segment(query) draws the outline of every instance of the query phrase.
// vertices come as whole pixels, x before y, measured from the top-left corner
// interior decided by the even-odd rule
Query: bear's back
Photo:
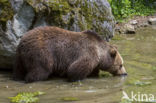
[[[46,26],[44,27],[38,27],[32,30],[31,30],[25,34],[24,35],[21,40],[22,41],[27,39],[29,40],[31,39],[36,40],[34,39],[44,40],[49,39],[47,40],[54,38],[71,39],[73,41],[77,41],[85,39],[86,40],[91,40],[92,42],[97,41],[101,41],[103,40],[98,34],[94,32],[89,30],[81,32],[76,32],[63,29],[58,27]]]
[[[76,32],[70,31],[56,27],[46,26],[44,27],[38,27],[32,30],[31,30],[24,34],[24,37],[23,35],[22,40],[25,39],[30,38],[28,39],[34,38],[34,39],[38,37],[39,38],[41,39],[41,37],[45,39],[48,38],[46,39],[50,39],[56,37],[62,37],[66,38],[71,37],[77,37],[81,35],[83,33],[79,32]]]
[[[46,54],[51,53],[50,55],[56,56],[55,57],[56,59],[60,59],[62,58],[65,60],[67,60],[71,58],[74,59],[78,58],[80,56],[87,55],[95,51],[98,41],[101,41],[95,36],[98,35],[89,31],[83,32],[75,32],[66,30],[56,27],[51,27],[45,26],[47,27],[39,27],[32,30],[28,32],[23,36],[17,49],[18,52],[23,52],[23,54],[27,54],[28,53],[32,55],[40,54],[42,52]],[[73,60],[68,60],[71,61]]]

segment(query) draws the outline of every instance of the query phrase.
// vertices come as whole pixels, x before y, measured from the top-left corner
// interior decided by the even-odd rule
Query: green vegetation
[[[37,96],[42,95],[46,93],[42,92],[38,91],[39,92],[32,92],[34,93],[28,92],[26,92],[18,93],[18,95],[14,97],[9,97],[10,100],[11,98],[11,103],[37,103],[39,100],[39,98],[35,96]]]
[[[108,72],[100,71],[99,76],[100,77],[113,77],[111,76],[113,75]]]
[[[155,11],[154,5],[153,5],[155,0],[118,0],[120,1],[114,0],[107,0],[109,1],[112,8],[112,11],[116,19],[119,20],[134,16],[135,15],[141,16],[145,16],[153,14]]]

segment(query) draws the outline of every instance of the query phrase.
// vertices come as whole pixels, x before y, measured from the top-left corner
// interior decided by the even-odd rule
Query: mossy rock
[[[27,1],[34,9],[37,15],[40,16],[46,17],[46,22],[50,25],[61,27],[69,30],[76,31],[90,30],[89,29],[96,31],[97,33],[101,34],[105,37],[110,38],[113,36],[114,32],[114,27],[115,21],[114,23],[114,18],[111,13],[110,7],[108,2],[106,0],[105,2],[101,0],[97,1],[98,0],[87,1],[89,0],[36,0],[38,1],[27,0]]]
[[[11,5],[9,1],[7,0],[0,0],[0,24],[4,30],[6,27],[6,23],[7,21],[12,19],[13,15],[14,15],[13,10],[11,7]]]

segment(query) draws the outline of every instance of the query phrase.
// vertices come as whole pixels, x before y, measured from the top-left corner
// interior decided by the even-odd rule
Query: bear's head
[[[120,75],[118,76],[122,75],[120,76],[126,76],[127,74],[127,73],[123,65],[123,60],[121,56],[116,47],[112,46],[110,46],[109,50],[108,48],[108,52],[107,59],[108,59],[107,64],[108,64],[110,65],[106,65],[108,66],[104,69],[109,72],[115,76]]]

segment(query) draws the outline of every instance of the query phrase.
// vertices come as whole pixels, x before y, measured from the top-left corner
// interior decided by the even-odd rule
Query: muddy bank
[[[137,30],[141,28],[146,27],[153,25],[156,25],[156,13],[155,16],[136,16],[130,19],[124,21],[123,23],[119,22],[116,23],[116,27],[115,30],[117,34],[135,34]]]

